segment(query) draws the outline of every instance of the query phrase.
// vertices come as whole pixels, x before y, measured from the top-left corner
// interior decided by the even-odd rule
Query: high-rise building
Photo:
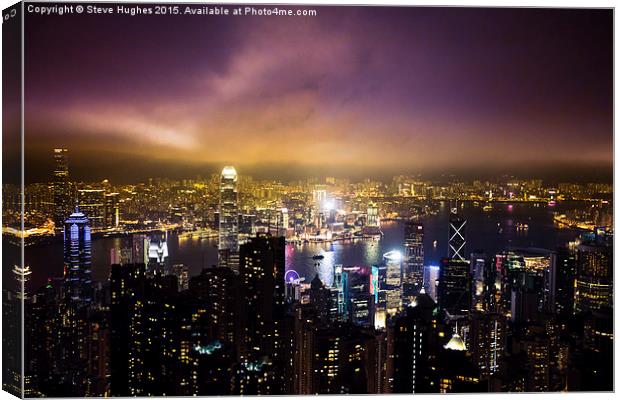
[[[92,298],[91,265],[91,232],[89,224],[89,219],[78,209],[65,220],[64,239],[64,258],[66,299],[72,302],[80,302],[89,303]]]
[[[469,262],[458,259],[442,258],[440,264],[438,294],[438,298],[440,307],[452,315],[465,315],[469,312],[471,303],[471,294],[470,290],[471,286],[469,266]]]
[[[158,275],[150,279],[146,279],[146,268],[144,264],[112,265],[110,279],[111,304],[110,309],[110,341],[112,350],[110,359],[111,381],[110,393],[116,396],[160,396],[174,392],[175,361],[180,327],[176,324],[177,316],[175,297],[178,291],[175,277]]]
[[[491,261],[483,252],[473,252],[470,258],[470,274],[472,281],[471,296],[471,309],[481,311],[489,311],[495,303],[495,283],[496,275]]]
[[[105,218],[106,204],[105,193],[103,189],[78,189],[78,205],[80,209],[89,219],[91,228],[96,229],[100,229],[105,227]]]
[[[397,317],[394,324],[393,345],[394,393],[433,393],[439,390],[437,382],[437,358],[438,338],[437,329],[436,304],[427,294],[423,293],[417,296],[416,303],[408,307],[403,315]]]
[[[220,178],[219,228],[218,261],[219,266],[232,268],[234,270],[238,270],[239,266],[239,220],[238,197],[238,191],[237,186],[238,176],[234,167],[230,166],[226,166],[222,171]]]
[[[385,267],[385,280],[379,289],[385,293],[385,308],[388,315],[393,316],[402,310],[403,306],[402,293],[402,269],[403,257],[401,251],[391,251],[383,254],[383,259]]]
[[[148,236],[141,234],[137,234],[132,236],[132,240],[131,255],[130,262],[136,264],[143,264],[147,265],[149,261],[149,240]]]
[[[367,384],[366,357],[364,344],[366,339],[360,328],[349,323],[320,327],[313,332],[312,351],[314,355],[311,372],[313,394],[362,394],[367,392]]]
[[[232,346],[235,344],[236,330],[238,320],[240,316],[237,307],[240,300],[239,291],[240,291],[238,278],[232,270],[226,267],[216,267],[212,268],[204,268],[200,274],[189,279],[189,291],[192,297],[198,300],[205,308],[208,319],[206,325],[206,329],[210,338]]]
[[[238,342],[241,365],[238,378],[245,388],[242,393],[247,394],[283,393],[284,389],[283,375],[285,362],[284,345],[286,334],[284,327],[285,309],[285,241],[284,237],[277,238],[268,235],[258,235],[239,247],[239,272],[242,287],[241,291],[240,332]],[[254,381],[255,377],[261,381]]]
[[[576,257],[573,251],[567,248],[561,248],[552,254],[549,273],[551,284],[550,286],[551,296],[550,302],[552,306],[552,311],[557,314],[568,317],[572,315],[574,311],[574,295],[576,272]]]
[[[470,344],[470,349],[474,364],[480,372],[482,377],[487,377],[498,373],[500,364],[505,350],[506,330],[506,319],[501,313],[474,310],[471,315]]]
[[[457,208],[452,208],[450,213],[449,222],[449,235],[448,258],[463,261],[467,260],[466,253],[466,224],[467,220],[458,214]]]
[[[69,180],[68,150],[63,148],[55,148],[53,151],[54,162],[53,181],[54,215],[54,220],[57,232],[62,231],[64,221],[71,212],[72,208],[74,205],[71,200],[71,186]]]
[[[367,208],[367,226],[370,227],[380,227],[379,223],[378,208],[376,203],[374,202],[369,202]]]
[[[424,288],[426,293],[437,303],[438,301],[438,295],[439,275],[440,267],[436,265],[430,265],[425,267]]]
[[[176,264],[172,266],[172,274],[176,276],[178,281],[178,285],[179,291],[186,290],[189,288],[189,269],[187,265],[181,264]]]
[[[113,229],[119,226],[120,219],[119,198],[120,194],[115,192],[113,193],[106,193],[104,197],[105,197],[105,210],[104,214],[105,216],[105,220],[104,227],[108,229]]]
[[[408,297],[416,296],[423,287],[424,269],[424,245],[423,241],[424,235],[424,228],[422,224],[417,222],[409,221],[405,224],[405,260],[406,266],[403,272],[403,287],[404,295]]]
[[[577,248],[576,261],[577,259],[577,274],[575,286],[575,312],[597,311],[605,307],[613,307],[613,250],[611,244],[606,242],[592,240],[581,244]]]

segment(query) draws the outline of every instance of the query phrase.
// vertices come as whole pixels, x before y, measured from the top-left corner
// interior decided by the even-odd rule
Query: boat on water
[[[314,261],[315,260],[320,260],[324,259],[324,255],[316,255],[312,257]]]

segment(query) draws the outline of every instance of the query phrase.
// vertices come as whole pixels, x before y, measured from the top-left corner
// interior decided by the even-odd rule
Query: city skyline
[[[611,15],[604,10],[339,7],[317,7],[318,17],[265,18],[246,16],[239,18],[205,17],[99,16],[29,16],[32,22],[26,26],[26,78],[26,137],[34,139],[26,149],[27,180],[39,181],[47,163],[47,148],[72,145],[74,173],[86,180],[101,178],[92,172],[131,162],[136,166],[122,178],[138,180],[154,170],[165,170],[173,176],[191,176],[232,163],[242,169],[298,176],[309,169],[321,170],[327,175],[356,174],[385,175],[418,172],[432,174],[485,171],[525,174],[533,168],[546,175],[601,176],[612,179]],[[130,17],[132,24],[119,24],[116,31],[106,29],[111,20],[122,22]],[[158,35],[161,22],[175,35]],[[159,45],[170,50],[162,54]]]
[[[2,253],[3,390],[21,398],[163,396],[601,392],[613,391],[614,344],[613,9],[237,5],[95,3],[54,5],[21,2],[4,12],[3,115]]]

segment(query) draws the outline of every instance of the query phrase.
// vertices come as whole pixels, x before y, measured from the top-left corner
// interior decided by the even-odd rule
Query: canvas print
[[[2,318],[3,390],[19,397],[83,397],[560,392],[613,391],[613,9],[511,8],[258,4],[21,2],[3,11]]]

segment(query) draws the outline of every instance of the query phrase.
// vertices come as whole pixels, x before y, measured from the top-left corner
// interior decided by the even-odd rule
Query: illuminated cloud
[[[170,20],[163,26],[147,18],[135,18],[110,34],[107,28],[110,18],[40,24],[27,33],[30,45],[26,75],[35,77],[26,92],[29,134],[40,137],[39,146],[62,144],[70,138],[73,151],[91,151],[105,147],[107,151],[199,163],[295,163],[299,165],[404,169],[467,165],[495,165],[533,160],[560,161],[612,161],[611,76],[611,20],[608,12],[591,10],[578,13],[509,10],[407,9],[324,7],[317,18],[247,18],[242,21],[220,19],[209,25],[200,19]],[[518,13],[521,23],[512,21]],[[588,58],[588,70],[581,60]]]

